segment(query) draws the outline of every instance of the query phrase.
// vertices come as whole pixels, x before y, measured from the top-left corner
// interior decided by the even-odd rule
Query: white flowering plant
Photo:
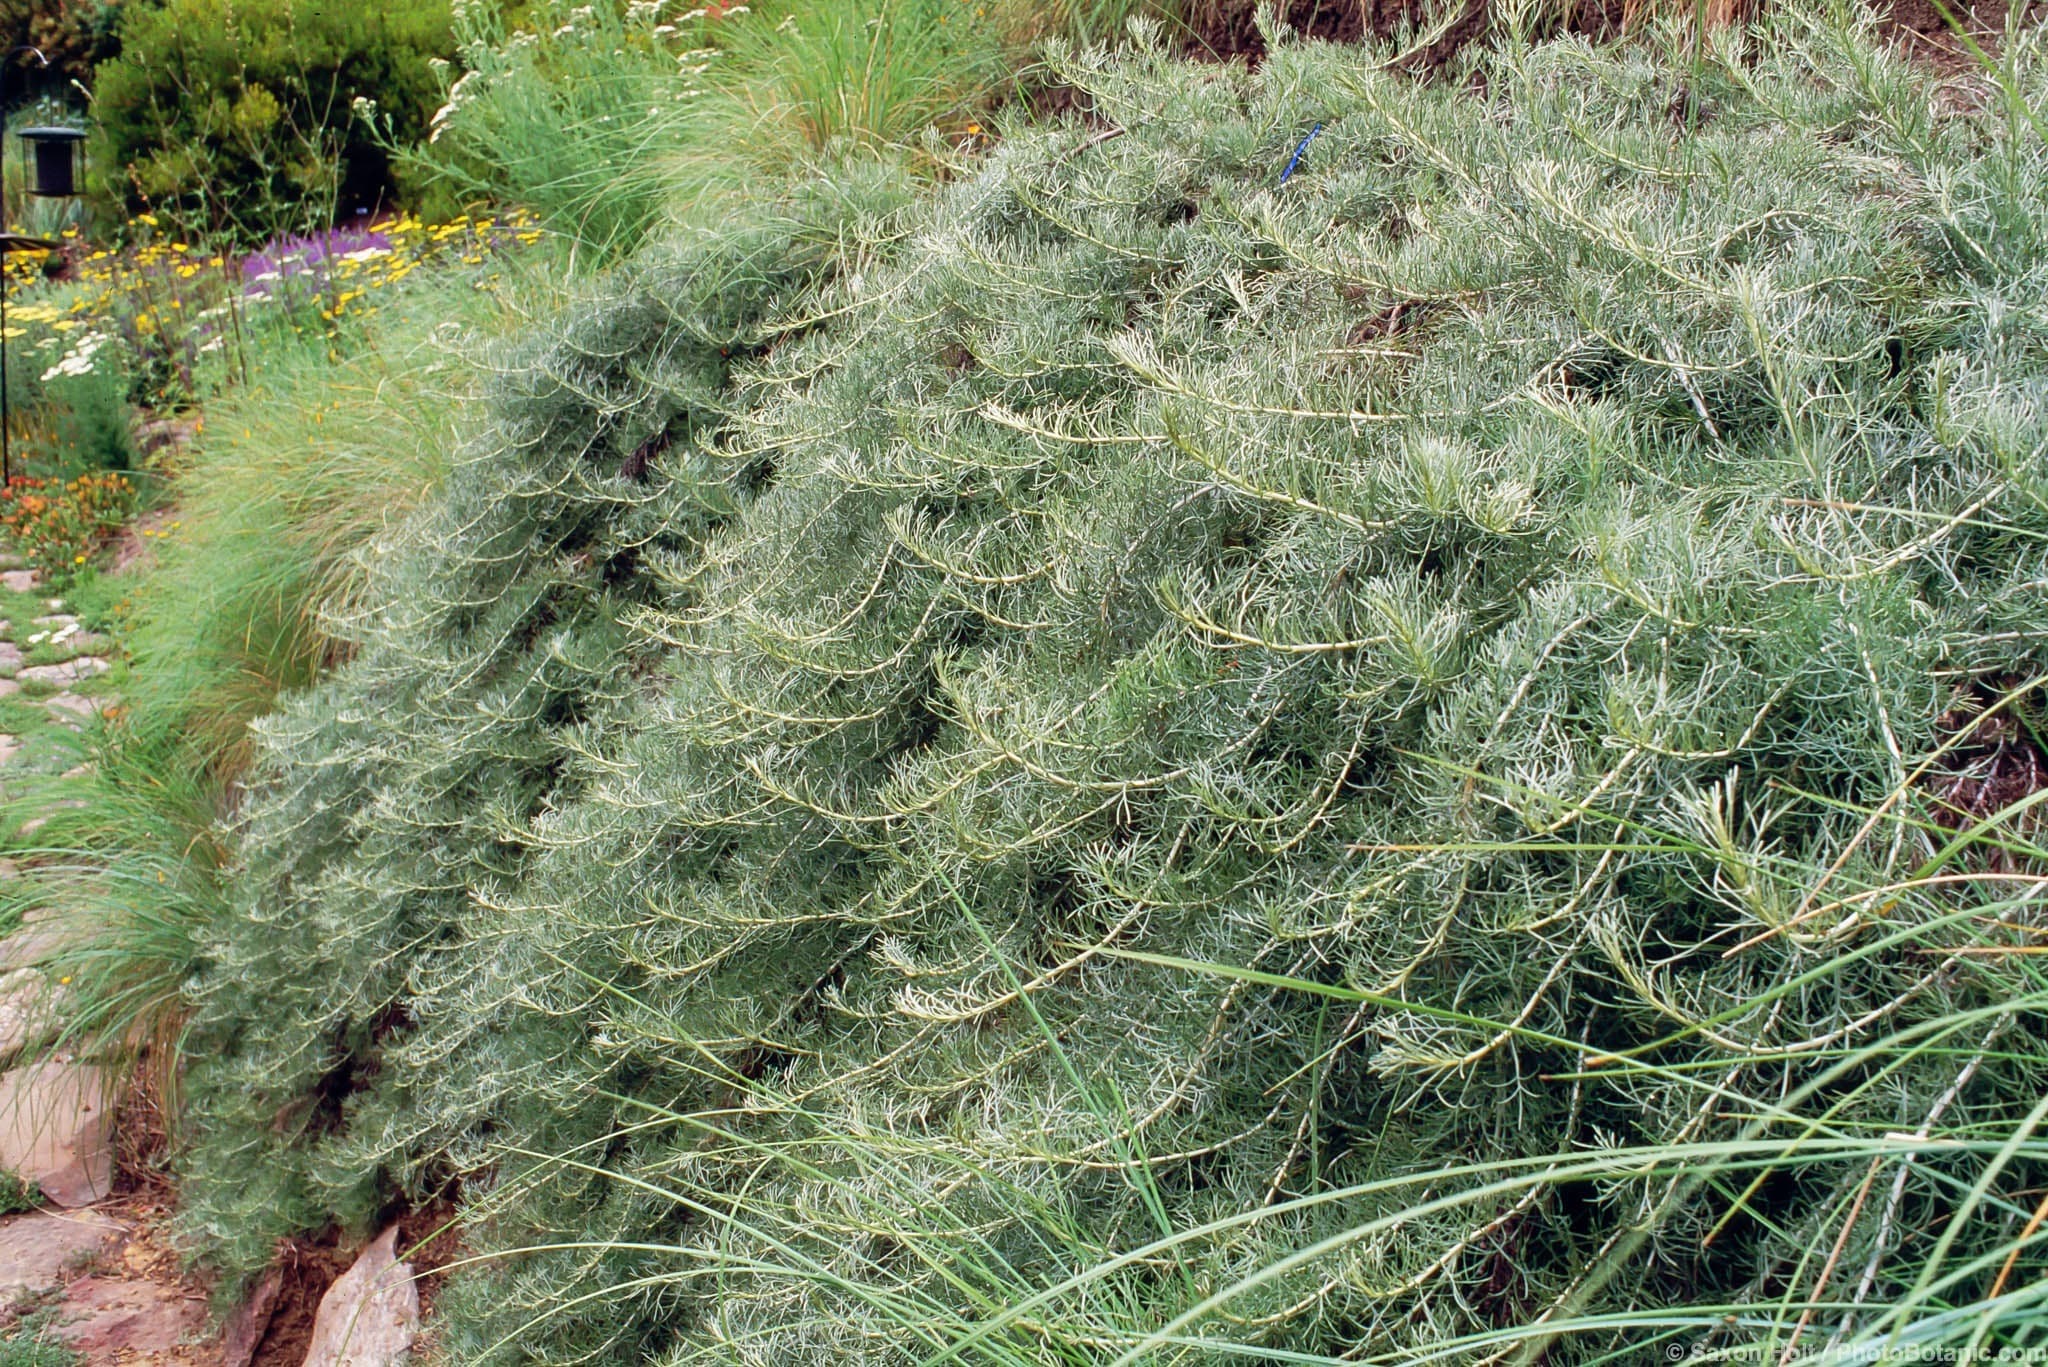
[[[534,208],[558,228],[573,224],[584,239],[623,246],[639,239],[660,216],[658,177],[647,176],[653,151],[672,142],[670,126],[701,92],[708,27],[735,10],[686,12],[679,0],[636,0],[625,6],[541,0],[515,24],[497,4],[457,4],[454,8],[455,59],[428,63],[443,95],[421,145],[372,109],[367,116],[395,163],[428,193],[428,210],[445,214],[475,203],[511,199]]]

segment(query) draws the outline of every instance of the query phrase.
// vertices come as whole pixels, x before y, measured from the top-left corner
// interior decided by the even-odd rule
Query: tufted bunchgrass
[[[1148,0],[768,0],[747,7],[632,4],[619,8],[552,0],[523,13],[481,3],[457,10],[460,67],[449,71],[450,101],[433,142],[393,150],[418,184],[455,201],[510,200],[538,211],[556,232],[579,245],[579,260],[605,265],[631,253],[651,232],[826,155],[902,159],[937,170],[925,135],[973,141],[991,103],[1034,78],[1036,47],[1047,38],[1114,39],[1131,18],[1159,12]]]

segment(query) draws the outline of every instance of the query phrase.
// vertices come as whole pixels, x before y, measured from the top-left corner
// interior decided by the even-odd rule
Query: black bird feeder
[[[88,136],[81,130],[55,126],[38,126],[20,130],[20,137],[32,148],[35,174],[29,191],[38,198],[70,198],[76,194],[74,147]]]

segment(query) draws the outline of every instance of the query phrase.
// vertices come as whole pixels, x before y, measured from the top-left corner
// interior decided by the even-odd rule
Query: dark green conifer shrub
[[[120,29],[121,53],[95,72],[95,131],[87,162],[92,188],[102,203],[120,208],[151,208],[174,217],[187,231],[228,230],[246,240],[329,225],[337,214],[375,206],[392,187],[387,154],[354,102],[371,99],[386,131],[401,140],[423,138],[441,92],[429,62],[453,51],[448,0],[386,0],[357,4],[293,0],[168,0],[127,12]]]
[[[2048,632],[2048,151],[2024,111],[2048,92],[2037,32],[2009,36],[1999,79],[1948,88],[1842,27],[1785,13],[1700,55],[1511,44],[1426,87],[1354,50],[1281,45],[1255,74],[1139,56],[1061,61],[1092,121],[1016,129],[975,173],[907,208],[896,185],[831,176],[646,256],[507,360],[484,426],[435,505],[374,550],[354,662],[274,718],[241,829],[236,901],[196,989],[188,1218],[229,1270],[260,1267],[277,1234],[459,1189],[477,1264],[440,1298],[442,1344],[456,1362],[1337,1362],[1433,1350],[1449,1360],[1635,1361],[1699,1339],[1724,1350],[2025,1342],[2042,1316],[2042,977],[2020,953],[2044,856],[2002,775],[2033,745]]]
[[[18,98],[24,89],[56,92],[71,81],[90,82],[93,67],[118,51],[117,28],[127,0],[0,0],[0,41],[9,50],[30,46],[40,51],[46,66],[29,53],[17,52],[7,58],[9,97]]]

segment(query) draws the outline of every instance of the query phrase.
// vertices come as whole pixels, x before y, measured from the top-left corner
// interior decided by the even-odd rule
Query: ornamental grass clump
[[[2032,1343],[2042,1321],[2043,1035],[2035,763],[2043,714],[2048,151],[2023,113],[2048,93],[2039,33],[2013,32],[1989,74],[1943,84],[1845,24],[1783,11],[1754,28],[1605,49],[1508,41],[1425,86],[1356,49],[1278,44],[1255,74],[1137,54],[1058,58],[1088,120],[1011,128],[981,164],[913,202],[880,172],[829,173],[650,252],[504,359],[470,444],[435,501],[369,555],[347,665],[264,725],[228,915],[195,985],[187,1223],[230,1271],[253,1274],[281,1234],[456,1195],[473,1259],[437,1299],[440,1343],[458,1361],[1138,1363],[1641,1360],[1673,1350],[1781,1357]]]

